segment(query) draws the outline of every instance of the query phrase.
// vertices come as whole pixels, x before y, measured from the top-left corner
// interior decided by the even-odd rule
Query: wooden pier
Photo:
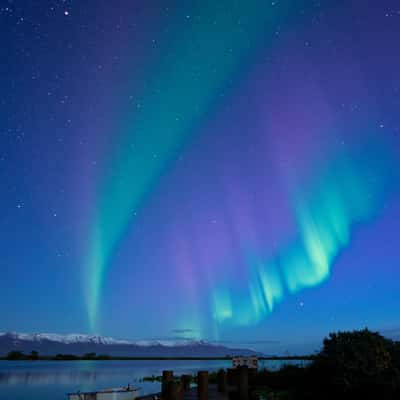
[[[228,393],[222,393],[217,390],[217,385],[213,384],[208,386],[208,390],[206,394],[206,398],[210,400],[227,400],[228,398]],[[198,400],[198,396],[197,387],[195,387],[184,393],[183,396],[183,400]]]
[[[217,374],[217,384],[209,384],[208,379],[208,371],[199,371],[197,374],[197,385],[194,387],[190,387],[191,379],[191,375],[182,375],[179,383],[175,380],[172,371],[163,371],[162,378],[162,388],[161,392],[138,397],[137,400],[229,400],[229,393],[236,393],[235,399],[240,400],[249,400],[249,369],[246,367],[240,367],[235,370],[234,378],[234,382],[228,382],[226,370],[220,370]]]
[[[228,393],[222,393],[217,391],[217,385],[211,384],[208,388],[207,398],[210,400],[228,400]],[[191,387],[188,391],[183,393],[182,400],[198,400],[197,387]],[[136,398],[136,400],[162,400],[162,392],[157,393],[141,396]]]

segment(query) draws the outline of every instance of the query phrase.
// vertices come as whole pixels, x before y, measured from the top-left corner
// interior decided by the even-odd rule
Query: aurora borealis
[[[6,38],[14,37],[3,50],[9,60],[2,65],[2,130],[0,154],[2,242],[4,246],[1,311],[4,323],[0,330],[90,332],[125,338],[155,338],[181,335],[226,343],[252,345],[264,351],[305,349],[331,330],[369,327],[383,331],[400,330],[396,314],[399,306],[400,168],[400,57],[397,50],[400,33],[400,7],[396,1],[252,1],[130,2],[118,0],[112,6],[107,2],[43,1],[36,7],[25,2],[13,2],[1,9],[2,29]]]
[[[218,94],[240,65],[241,57],[249,52],[277,12],[268,5],[261,6],[257,1],[250,1],[245,5],[239,2],[230,6],[230,2],[222,2],[216,6],[213,2],[204,2],[193,6],[195,15],[200,13],[201,17],[173,34],[173,38],[165,44],[166,48],[159,60],[152,61],[161,64],[155,72],[150,64],[151,71],[148,86],[137,109],[127,111],[127,124],[121,128],[121,142],[111,162],[100,197],[98,215],[93,234],[93,242],[89,257],[89,280],[88,302],[89,312],[93,325],[97,311],[99,294],[112,251],[147,192],[179,148],[186,137],[190,134],[192,127],[211,106]],[[185,19],[190,19],[192,14],[188,14]],[[229,13],[225,13],[227,8],[231,8]],[[143,132],[142,136],[136,133]]]

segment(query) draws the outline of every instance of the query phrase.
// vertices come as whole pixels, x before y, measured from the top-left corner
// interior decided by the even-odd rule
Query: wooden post
[[[190,390],[191,376],[192,375],[182,375],[181,378],[181,383],[183,392],[186,392]]]
[[[198,396],[199,400],[208,400],[208,371],[198,371],[197,378],[197,388]]]
[[[217,386],[218,392],[225,393],[227,390],[227,375],[225,371],[225,370],[222,369],[218,371],[217,376]]]
[[[181,398],[181,387],[179,383],[172,381],[168,381],[166,384],[166,394],[165,399],[168,400],[180,400]]]
[[[238,379],[238,372],[237,368],[228,368],[227,371],[227,384],[230,385],[237,385]]]
[[[239,374],[238,383],[239,399],[242,400],[248,400],[248,390],[249,392],[248,383],[248,367],[246,366],[240,366],[238,369]]]
[[[167,397],[167,390],[168,384],[169,382],[173,382],[173,371],[167,370],[163,370],[162,375],[162,397],[165,398]]]

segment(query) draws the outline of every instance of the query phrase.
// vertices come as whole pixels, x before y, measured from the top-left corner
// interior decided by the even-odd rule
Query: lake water
[[[160,383],[142,382],[144,376],[161,375],[163,369],[173,370],[176,375],[187,373],[194,373],[200,370],[214,371],[223,368],[227,368],[231,366],[231,361],[143,361],[138,361],[0,361],[0,400],[65,400],[67,392],[100,390],[106,388],[124,386],[128,384],[141,388],[140,394],[154,393],[160,390]],[[284,364],[280,361],[266,361],[261,363],[261,367],[272,369],[278,369]]]

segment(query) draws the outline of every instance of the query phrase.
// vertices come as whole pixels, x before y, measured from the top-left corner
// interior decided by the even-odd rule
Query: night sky
[[[272,1],[64,0],[3,0],[0,4],[1,59],[0,66],[0,331],[90,333],[133,339],[188,337],[267,351],[312,350],[329,331],[367,327],[392,336],[400,335],[400,2],[392,0]]]

